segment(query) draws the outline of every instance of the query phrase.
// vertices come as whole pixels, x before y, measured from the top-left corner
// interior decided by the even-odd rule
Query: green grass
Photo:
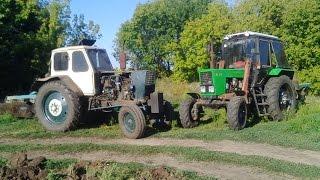
[[[94,179],[120,179],[118,180],[127,179],[152,179],[151,171],[157,167],[148,166],[138,163],[128,163],[106,162],[93,162],[94,165],[87,163],[86,168],[86,173],[88,178],[92,177]],[[72,174],[73,169],[74,165],[80,161],[73,159],[48,159],[45,164],[45,169],[49,172],[47,178],[47,179],[52,180],[56,180],[65,179]],[[197,173],[189,171],[176,170],[167,166],[166,169],[170,175],[176,179],[217,179],[213,177],[201,176],[200,177]],[[8,160],[4,158],[0,157],[0,167],[4,167],[4,166],[8,165]]]
[[[129,179],[154,179],[151,172],[153,168],[154,167],[150,167],[137,163],[116,163],[112,162],[114,163],[108,163],[107,167],[101,168],[88,168],[87,170],[89,177],[98,177],[98,179],[114,179],[118,180]],[[165,167],[171,178],[178,179],[201,179],[199,180],[206,179],[217,179],[213,177],[202,176],[198,176],[197,173],[188,171],[182,171],[173,169],[169,167]]]
[[[185,139],[218,140],[227,139],[237,141],[247,141],[277,145],[302,149],[316,150],[320,151],[320,98],[316,97],[309,97],[306,105],[301,106],[300,108],[293,118],[280,122],[261,122],[253,126],[237,132],[228,129],[227,125],[225,122],[225,112],[222,110],[215,112],[211,110],[206,110],[207,114],[208,114],[206,118],[211,118],[211,120],[203,121],[198,127],[191,129],[183,129],[174,125],[170,131],[164,132],[158,132],[151,136],[156,137],[163,137]],[[65,133],[58,133],[46,132],[36,120],[16,119],[9,115],[2,115],[0,118],[0,137],[33,138],[48,138],[68,136],[77,137],[81,136],[86,137],[117,138],[121,138],[123,136],[117,124],[112,126],[102,125],[95,128],[84,128]]]
[[[197,161],[218,162],[243,166],[243,165],[248,166],[260,168],[268,171],[275,172],[284,173],[295,176],[300,177],[320,177],[320,167],[313,166],[301,164],[298,164],[280,160],[258,156],[246,156],[233,153],[229,153],[209,151],[198,148],[191,148],[171,146],[160,146],[156,147],[148,146],[120,145],[113,144],[107,145],[102,145],[94,144],[85,143],[81,144],[74,144],[52,145],[21,144],[19,145],[6,145],[0,144],[0,152],[12,153],[38,151],[48,151],[64,153],[85,152],[102,151],[115,152],[125,154],[131,154],[143,156],[152,155],[163,154],[167,154],[171,156],[177,157],[181,157],[189,161]]]
[[[201,122],[200,126],[192,129],[183,129],[174,125],[171,131],[163,132],[155,132],[151,133],[153,137],[162,137],[187,139],[218,140],[227,139],[237,141],[247,141],[277,145],[302,149],[316,150],[320,151],[320,97],[309,96],[305,105],[301,106],[295,115],[287,120],[280,122],[269,122],[263,121],[252,127],[248,127],[243,130],[236,132],[229,130],[225,121],[226,119],[224,110],[217,111],[207,110],[205,119],[209,119],[209,120]],[[19,138],[50,138],[68,136],[81,137],[121,138],[123,136],[118,125],[108,126],[104,124],[97,127],[83,127],[74,131],[63,133],[58,133],[46,132],[36,120],[32,119],[17,119],[9,115],[0,115],[0,138],[10,137]],[[178,85],[173,85],[175,92],[170,95],[169,88],[162,88],[166,96],[171,98],[173,102],[177,102],[183,98],[177,94],[189,91],[195,85],[189,85],[183,82],[183,85],[179,86],[182,90],[177,92]],[[160,82],[159,89],[169,83],[170,83],[168,79]],[[106,119],[98,119],[101,121],[106,121]]]

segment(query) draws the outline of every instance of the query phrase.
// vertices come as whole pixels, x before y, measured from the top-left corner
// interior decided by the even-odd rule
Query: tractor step
[[[254,98],[254,100],[258,114],[260,117],[263,116],[268,116],[271,115],[267,112],[268,104],[266,101],[267,95],[265,94],[264,93],[262,88],[260,87],[256,87],[258,88],[255,88],[251,90]]]

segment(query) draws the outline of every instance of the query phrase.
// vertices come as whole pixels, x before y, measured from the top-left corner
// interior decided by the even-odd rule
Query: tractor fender
[[[76,93],[77,95],[82,96],[84,95],[80,88],[76,85],[70,77],[66,76],[52,76],[43,78],[36,79],[36,80],[32,85],[31,87],[31,91],[38,91],[41,86],[46,83],[52,81],[60,80],[61,81],[72,91]]]
[[[195,99],[201,99],[201,98],[200,94],[196,93],[188,93],[186,94]]]

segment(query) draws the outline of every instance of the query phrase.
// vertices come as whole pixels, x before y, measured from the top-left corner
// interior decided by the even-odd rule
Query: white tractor
[[[83,40],[79,46],[75,46],[56,49],[52,51],[50,67],[50,73],[45,78],[37,79],[32,88],[33,91],[37,91],[34,107],[35,113],[42,125],[49,131],[66,131],[74,129],[79,123],[86,113],[90,111],[100,111],[113,113],[118,111],[118,121],[125,136],[129,138],[142,138],[148,124],[169,126],[172,119],[172,107],[170,103],[163,100],[163,94],[155,92],[155,83],[156,77],[154,72],[144,70],[132,71],[114,71],[106,51],[93,45],[95,41]],[[121,66],[125,68],[125,59],[121,59]]]

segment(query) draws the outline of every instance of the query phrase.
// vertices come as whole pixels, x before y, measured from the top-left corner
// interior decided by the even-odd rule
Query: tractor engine
[[[100,96],[103,96],[105,100],[109,101],[120,100],[130,100],[134,99],[133,90],[133,86],[132,86],[130,78],[127,77],[122,75],[112,75],[108,76],[103,76],[101,79],[101,83],[102,95]]]
[[[133,100],[139,104],[143,104],[153,102],[155,103],[151,103],[157,110],[154,112],[158,112],[163,102],[162,98],[162,94],[158,93],[152,96],[150,95],[155,92],[155,81],[156,77],[154,72],[148,71],[135,71],[133,72],[125,72],[118,74],[100,74],[98,79],[97,86],[99,90],[96,96],[92,97],[90,100],[89,108],[94,109],[98,108],[98,109],[112,105],[114,101],[119,101],[123,100],[128,101]]]

